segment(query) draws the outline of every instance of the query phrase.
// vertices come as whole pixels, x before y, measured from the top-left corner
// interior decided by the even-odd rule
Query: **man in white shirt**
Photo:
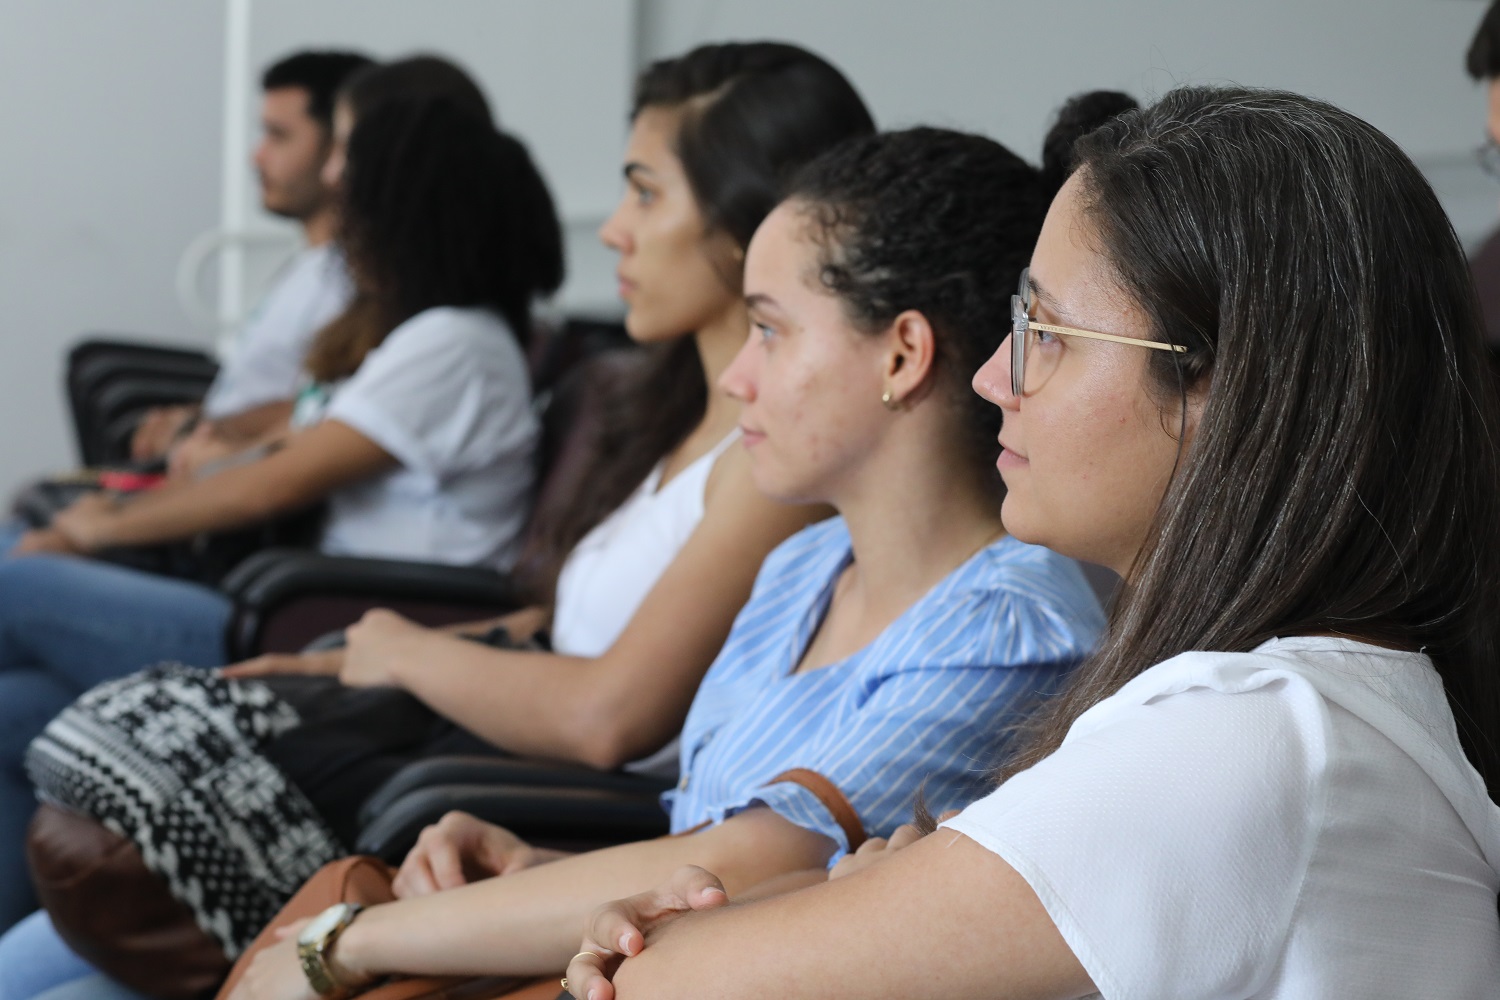
[[[174,467],[185,468],[252,444],[287,422],[300,379],[301,363],[314,334],[344,309],[352,292],[343,264],[332,244],[335,221],[335,191],[321,180],[322,167],[332,148],[332,111],[337,92],[352,73],[372,63],[366,56],[345,52],[300,52],[275,63],[263,73],[262,136],[253,156],[266,211],[300,222],[307,245],[283,268],[271,290],[242,325],[202,406],[157,407],[145,414],[132,439],[132,456],[139,460],[158,458],[173,450]]]

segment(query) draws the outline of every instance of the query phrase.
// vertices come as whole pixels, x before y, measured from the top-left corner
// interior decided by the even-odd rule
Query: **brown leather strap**
[[[856,811],[842,792],[835,784],[818,772],[805,768],[793,768],[782,773],[771,780],[768,784],[787,782],[799,784],[815,796],[831,814],[845,834],[850,852],[855,851],[866,839],[864,827]]]

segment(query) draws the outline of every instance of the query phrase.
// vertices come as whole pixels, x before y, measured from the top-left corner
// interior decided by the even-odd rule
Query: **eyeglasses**
[[[1492,177],[1500,178],[1500,145],[1492,138],[1475,149],[1475,153],[1482,170]]]
[[[1182,353],[1188,351],[1185,346],[1126,337],[1037,322],[1031,318],[1034,306],[1032,288],[1029,278],[1029,269],[1023,269],[1018,294],[1012,296],[1011,369],[1011,389],[1014,396],[1024,396],[1028,375],[1033,386],[1042,385],[1057,364],[1057,352],[1035,350],[1038,332],[1042,332]]]

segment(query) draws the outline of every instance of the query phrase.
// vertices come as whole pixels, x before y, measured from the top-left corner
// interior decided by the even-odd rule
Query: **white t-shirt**
[[[221,360],[222,365],[203,402],[204,415],[210,419],[222,419],[268,403],[293,399],[302,380],[302,365],[315,334],[345,310],[352,296],[352,286],[341,254],[329,244],[303,249],[283,268],[272,288],[246,320]]]
[[[1106,1000],[1190,998],[1500,998],[1500,813],[1461,750],[1439,677],[1427,657],[1331,638],[1288,638],[1269,641],[1251,653],[1188,652],[1156,665],[1080,717],[1057,752],[944,824],[1004,858],[1025,878]]]
[[[442,307],[426,310],[394,329],[350,378],[332,388],[323,407],[305,405],[311,396],[305,392],[294,422],[301,426],[317,417],[342,422],[380,446],[401,464],[395,469],[333,492],[321,547],[331,553],[510,568],[531,499],[539,424],[532,411],[528,375],[523,352],[504,321],[487,309]]]

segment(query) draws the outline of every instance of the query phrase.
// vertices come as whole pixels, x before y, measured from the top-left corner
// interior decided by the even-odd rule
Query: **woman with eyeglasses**
[[[575,997],[835,997],[1476,998],[1500,991],[1500,749],[1500,614],[1500,479],[1495,415],[1463,253],[1432,190],[1395,144],[1365,123],[1324,103],[1281,92],[1183,88],[1083,140],[1075,172],[1052,204],[1015,305],[1011,339],[976,374],[975,389],[1003,411],[1004,525],[1016,537],[1115,568],[1125,580],[1101,646],[1029,728],[992,792],[924,838],[909,829],[865,853],[863,869],[795,894],[684,916],[726,901],[708,872],[683,872],[659,890],[599,910],[568,976]]]

